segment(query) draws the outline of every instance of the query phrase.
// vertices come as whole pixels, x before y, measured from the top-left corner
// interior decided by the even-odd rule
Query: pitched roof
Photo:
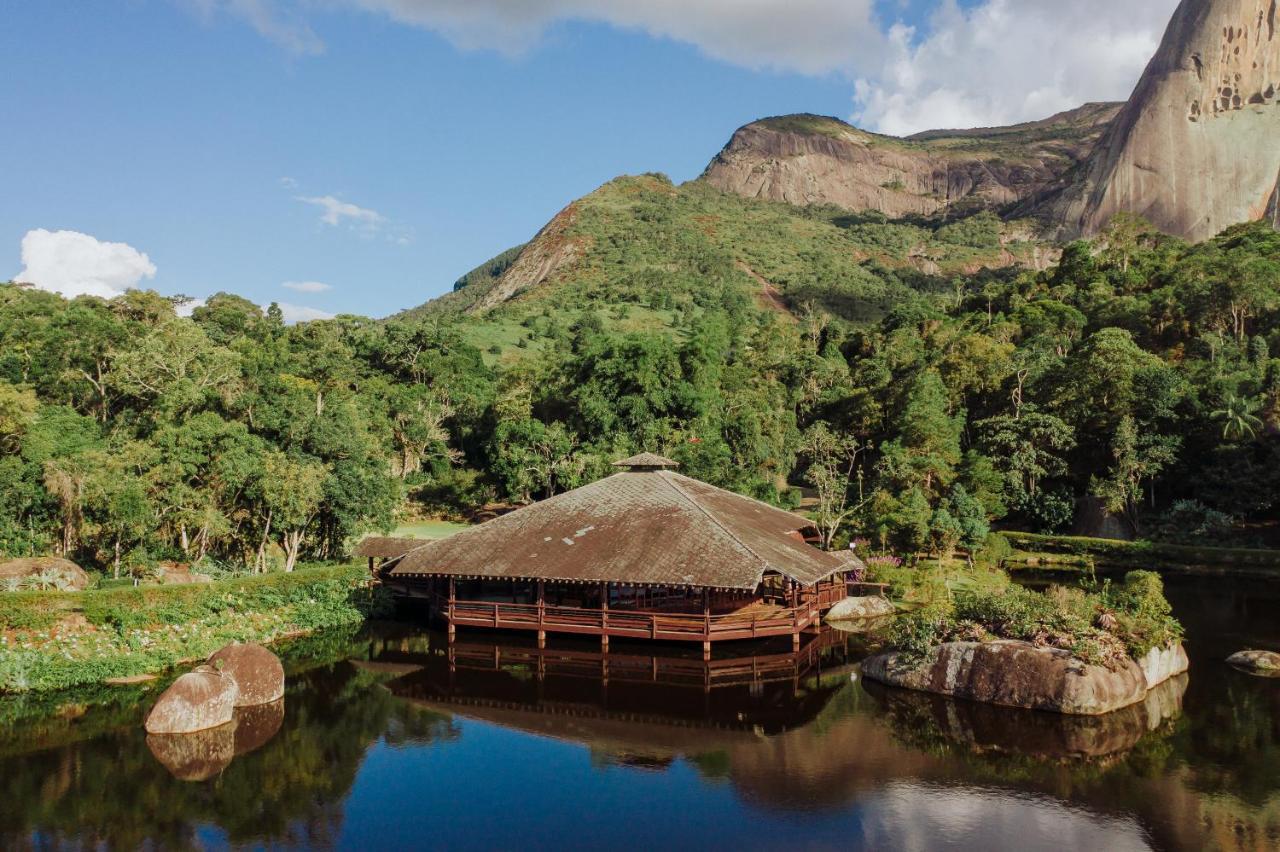
[[[422,539],[370,536],[361,540],[355,549],[354,555],[358,557],[370,557],[391,558],[400,557],[424,543]]]
[[[808,585],[850,566],[846,559],[810,546],[794,533],[814,526],[808,519],[667,470],[625,471],[411,550],[389,572],[394,577],[439,575],[754,589],[766,572],[776,572]]]

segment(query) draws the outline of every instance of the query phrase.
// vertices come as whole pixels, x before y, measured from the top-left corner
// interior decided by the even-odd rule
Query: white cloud
[[[191,317],[195,310],[207,304],[207,299],[203,298],[189,298],[188,300],[177,305],[175,309],[177,316],[182,317]]]
[[[323,52],[324,44],[305,20],[303,11],[276,0],[184,0],[205,22],[210,22],[221,13],[244,19],[261,35],[277,43],[295,55],[315,55]]]
[[[929,34],[917,40],[914,29],[897,24],[887,33],[889,56],[881,68],[856,82],[854,122],[880,132],[903,135],[927,129],[1002,125],[1037,119],[1092,101],[1127,99],[1143,69],[1153,55],[1178,0],[1071,0],[991,0],[969,9],[962,9],[952,0],[943,0],[932,16]]]
[[[293,324],[317,320],[334,319],[334,314],[310,307],[296,305],[284,302],[277,302],[286,324]]]
[[[21,245],[21,261],[25,267],[13,280],[33,284],[38,288],[59,293],[68,298],[80,295],[89,295],[111,298],[137,286],[140,280],[154,278],[157,269],[147,255],[125,243],[101,241],[89,235],[75,231],[35,229],[25,233]]]
[[[505,0],[345,0],[360,8],[389,15],[394,20],[439,32],[462,48],[489,48],[515,54],[536,44],[550,24],[564,19],[603,23],[695,45],[716,59],[750,67],[767,67],[817,74],[850,69],[874,55],[881,41],[875,20],[873,0],[644,0],[525,0],[515,3]]]
[[[296,189],[299,184],[294,178],[288,176],[279,177],[279,184],[286,189]]]
[[[963,9],[956,0],[923,0],[934,9],[927,27],[888,26],[876,16],[876,0],[477,0],[190,0],[210,14],[219,9],[240,16],[265,35],[298,47],[316,38],[305,20],[318,9],[353,8],[440,34],[462,49],[489,49],[516,56],[537,46],[549,28],[564,20],[594,22],[691,44],[717,60],[750,68],[766,68],[817,75],[839,73],[854,81],[854,122],[871,129],[898,135],[933,128],[997,125],[1037,119],[1091,101],[1125,99],[1154,50],[1178,0],[982,0]],[[325,222],[337,225],[347,214],[326,211]],[[329,195],[309,203],[344,205]],[[381,220],[363,220],[367,230]]]
[[[874,18],[874,0],[518,0],[332,0],[329,6],[345,6],[387,16],[394,21],[437,32],[462,49],[492,49],[508,55],[518,55],[537,45],[548,28],[558,21],[573,20],[603,23],[695,45],[716,59],[750,67],[768,67],[814,74],[851,69],[874,53],[882,42]],[[191,0],[206,17],[220,11],[240,16],[266,37],[274,39],[296,53],[318,52],[323,47],[303,18],[311,4],[303,0]]]
[[[320,293],[334,289],[329,284],[317,281],[287,281],[282,284],[283,287],[301,293]]]
[[[368,230],[375,230],[386,221],[384,216],[374,210],[343,201],[331,195],[316,197],[296,196],[296,200],[322,208],[321,222],[333,226],[348,223],[354,227],[358,226]]]

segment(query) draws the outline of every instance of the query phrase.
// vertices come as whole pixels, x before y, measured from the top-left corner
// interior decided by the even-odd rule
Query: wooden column
[[[375,571],[375,557],[371,556],[368,559],[368,569],[370,574],[373,575]]]
[[[601,646],[604,651],[607,651],[609,646],[608,619],[609,608],[608,589],[608,582],[600,583],[601,599],[601,609],[602,613],[601,622],[602,627],[601,642]]]
[[[537,639],[538,649],[545,649],[546,641],[546,633],[544,628],[545,616],[545,581],[539,580],[537,583],[537,616],[538,622]]]
[[[704,661],[709,661],[711,654],[710,594],[709,589],[703,588],[703,595],[704,626],[703,643],[703,653]]]
[[[798,603],[798,590],[796,585],[791,583],[790,597],[792,609],[792,649],[793,653],[798,652],[800,648],[800,616]]]
[[[456,632],[456,626],[454,622],[456,595],[456,583],[455,578],[451,576],[448,581],[447,622],[447,631],[448,639],[451,643],[455,638]]]

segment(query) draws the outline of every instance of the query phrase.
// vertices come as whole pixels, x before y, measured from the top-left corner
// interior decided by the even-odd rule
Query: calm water
[[[0,848],[255,846],[487,849],[665,848],[1082,849],[1280,849],[1280,682],[1235,673],[1219,661],[1246,646],[1280,649],[1280,584],[1170,579],[1169,594],[1188,629],[1192,674],[1153,694],[1145,704],[1096,721],[997,709],[876,688],[856,676],[861,644],[830,635],[792,661],[788,646],[758,645],[705,667],[700,660],[619,644],[604,661],[593,644],[559,643],[542,655],[518,639],[462,632],[452,655],[439,635],[403,627],[311,638],[289,651],[290,681],[283,708],[267,708],[206,739],[148,742],[140,723],[159,688],[119,688],[50,699],[0,702]]]

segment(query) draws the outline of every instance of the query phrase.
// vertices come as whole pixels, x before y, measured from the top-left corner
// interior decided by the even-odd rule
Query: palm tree
[[[1241,440],[1254,437],[1264,424],[1256,414],[1257,404],[1248,399],[1239,397],[1234,394],[1228,394],[1224,400],[1222,408],[1211,412],[1210,417],[1223,423],[1222,435],[1225,440]]]

